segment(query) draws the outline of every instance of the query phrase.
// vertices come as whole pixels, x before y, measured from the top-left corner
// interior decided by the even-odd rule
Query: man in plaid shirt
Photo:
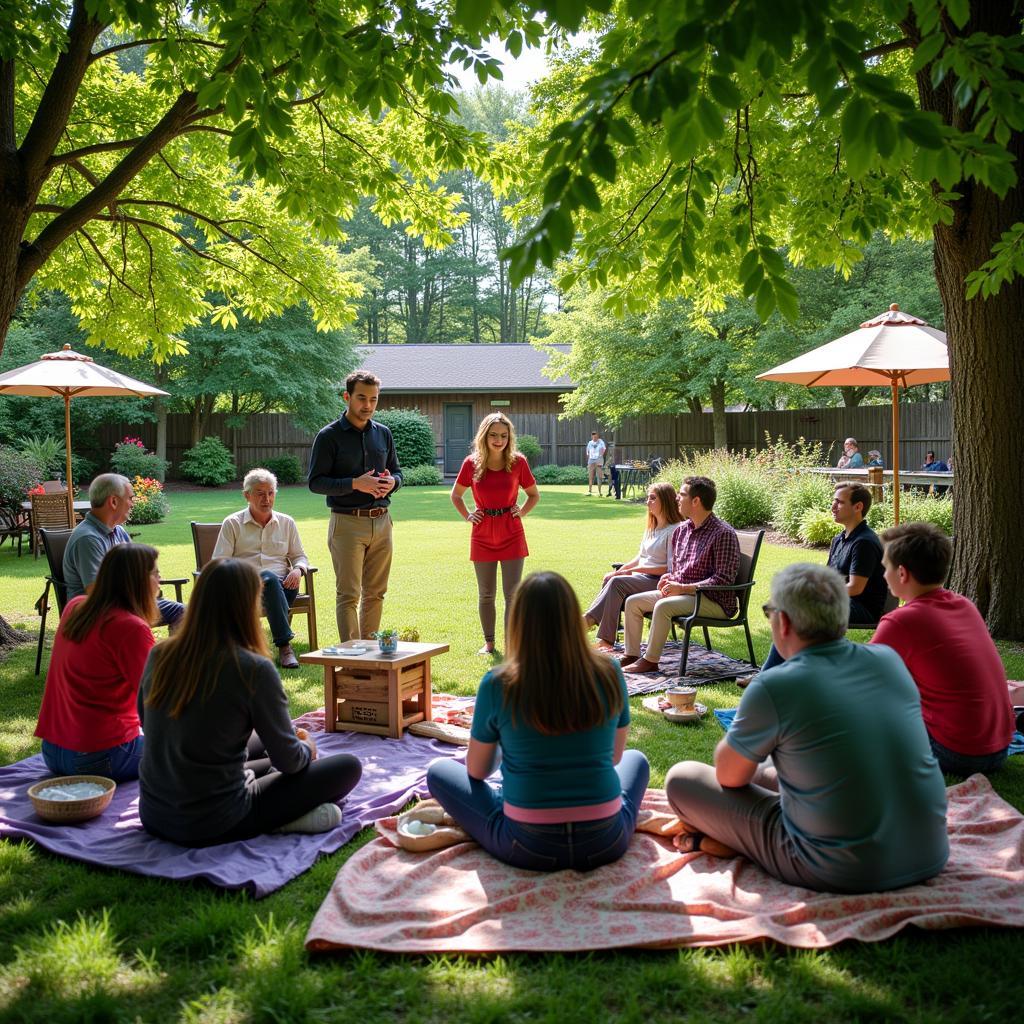
[[[685,520],[673,533],[667,572],[660,579],[657,590],[633,595],[625,602],[625,654],[621,661],[625,674],[656,672],[673,616],[688,615],[694,611],[697,588],[735,584],[739,562],[739,543],[735,530],[712,513],[717,494],[714,482],[706,477],[692,476],[685,479],[678,495],[678,507]],[[736,612],[737,598],[734,591],[723,590],[700,594],[700,612],[702,616],[729,618]],[[643,617],[646,612],[653,613],[646,654],[640,657]]]

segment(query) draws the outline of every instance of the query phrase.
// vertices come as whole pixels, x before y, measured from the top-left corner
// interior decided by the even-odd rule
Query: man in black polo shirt
[[[392,525],[389,513],[390,494],[401,485],[401,475],[391,430],[371,420],[379,399],[380,379],[367,371],[355,371],[347,377],[344,397],[347,409],[340,418],[320,430],[312,446],[308,482],[311,492],[326,495],[331,514],[327,540],[336,576],[336,615],[340,641],[369,637],[379,629],[392,558]]]
[[[837,570],[846,580],[846,588],[850,598],[850,623],[854,625],[877,624],[883,612],[888,593],[882,562],[883,548],[878,537],[865,520],[871,505],[871,493],[866,487],[856,484],[841,484],[836,486],[832,506],[833,519],[845,529],[832,540],[827,564]]]

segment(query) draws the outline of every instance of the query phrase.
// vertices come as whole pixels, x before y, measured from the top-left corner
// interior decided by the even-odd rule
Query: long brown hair
[[[648,493],[657,494],[659,510],[666,524],[677,524],[683,521],[677,502],[677,492],[671,483],[663,481],[650,486]],[[657,519],[653,510],[648,505],[646,534],[652,534],[657,527]]]
[[[156,621],[157,611],[151,574],[156,566],[158,551],[152,547],[141,544],[119,544],[110,549],[102,560],[92,588],[85,600],[68,611],[61,620],[58,630],[66,640],[76,643],[84,641],[87,635],[114,610],[124,610],[137,616],[151,625]]]
[[[265,656],[269,654],[260,623],[262,581],[254,565],[234,558],[219,558],[208,563],[198,578],[179,631],[155,650],[151,685],[146,700],[147,705],[164,707],[170,717],[177,718],[196,695],[201,683],[212,686],[226,658],[233,657],[237,665],[239,648]]]
[[[518,585],[511,604],[507,637],[507,660],[495,670],[503,685],[504,699],[514,719],[522,720],[540,732],[553,735],[582,731],[602,725],[622,710],[623,700],[617,672],[612,662],[587,644],[580,607],[574,591],[560,574],[543,571],[529,576]]]
[[[488,454],[487,435],[490,428],[498,423],[507,428],[509,434],[507,444],[504,450],[504,471],[511,471],[520,454],[517,449],[515,428],[509,418],[502,413],[497,412],[488,415],[481,422],[474,439],[472,455],[474,466],[474,480],[478,481],[482,479],[487,469]]]

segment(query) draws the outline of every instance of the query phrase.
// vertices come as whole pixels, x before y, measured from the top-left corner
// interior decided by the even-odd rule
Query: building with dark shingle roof
[[[446,474],[456,473],[468,453],[479,422],[485,415],[499,410],[507,414],[520,434],[531,434],[542,439],[542,462],[558,462],[558,445],[545,443],[544,439],[567,434],[565,421],[556,431],[557,417],[562,410],[560,396],[575,386],[565,377],[553,381],[542,373],[549,354],[528,344],[400,344],[360,346],[361,367],[377,375],[382,383],[379,410],[416,408],[430,419],[438,444],[438,454]],[[588,417],[586,424],[578,420],[582,444],[574,437],[565,445],[581,451],[593,426]]]

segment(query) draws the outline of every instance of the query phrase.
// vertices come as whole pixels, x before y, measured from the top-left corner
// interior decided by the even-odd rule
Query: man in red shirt
[[[902,657],[920,692],[922,713],[934,753],[944,773],[964,775],[995,770],[1005,761],[1015,728],[1004,667],[980,614],[971,601],[942,587],[952,556],[951,540],[939,528],[927,523],[906,523],[883,532],[885,580],[891,592],[906,604],[883,616],[871,642],[892,647]]]

